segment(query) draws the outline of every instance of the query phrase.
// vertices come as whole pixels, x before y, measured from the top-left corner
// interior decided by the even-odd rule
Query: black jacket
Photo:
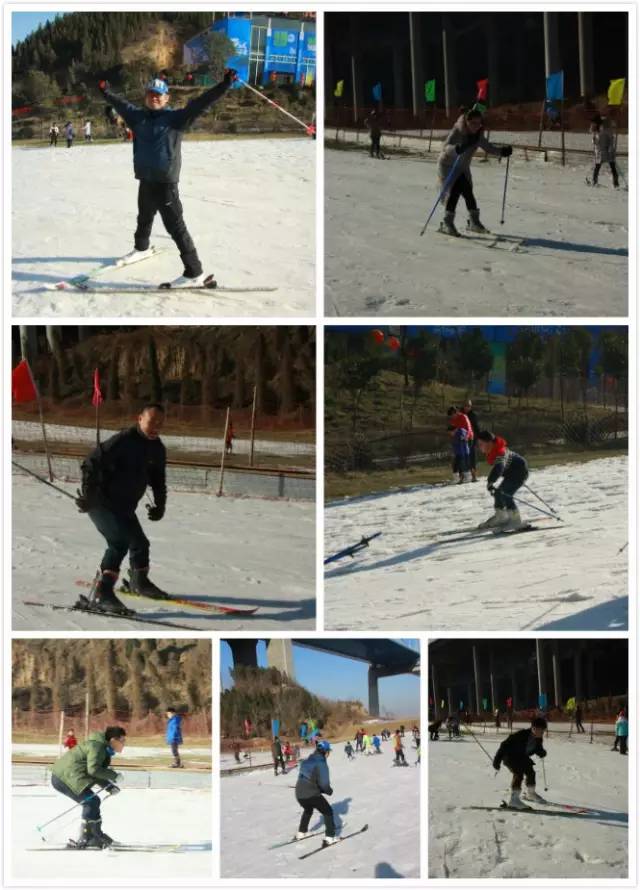
[[[468,418],[470,422],[472,428],[474,439],[474,443],[477,442],[478,433],[480,432],[480,429],[477,416],[476,411],[472,409],[467,412],[464,412]]]
[[[140,180],[159,183],[178,183],[180,174],[181,162],[181,145],[183,134],[194,122],[197,118],[226,93],[230,85],[223,81],[189,102],[184,108],[174,110],[168,107],[158,110],[154,110],[134,105],[124,98],[108,90],[103,90],[103,95],[117,111],[134,134],[133,152],[135,177]]]
[[[546,756],[546,752],[542,745],[542,740],[533,736],[530,729],[522,729],[508,736],[501,744],[494,758],[493,765],[497,771],[503,761],[507,764],[518,764],[526,761],[534,754],[542,758]]]
[[[165,475],[166,459],[166,450],[160,439],[148,439],[139,430],[136,425],[111,437],[94,449],[82,464],[82,493],[92,505],[104,506],[118,514],[131,515],[135,510],[149,485],[152,489],[156,506],[164,508],[167,496]]]

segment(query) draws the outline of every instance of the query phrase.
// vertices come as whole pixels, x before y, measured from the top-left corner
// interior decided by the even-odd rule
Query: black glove
[[[108,80],[103,79],[98,82],[98,86],[99,90],[103,93],[107,90],[110,89],[110,84]]]
[[[537,753],[540,758],[543,758],[547,756],[547,754],[546,750],[542,749],[540,749]]]
[[[487,489],[490,494],[494,494],[496,490],[494,485],[492,484],[494,483],[490,483],[487,485]]]
[[[153,505],[147,504],[146,508],[147,510],[149,520],[154,521],[158,521],[162,519],[164,515],[165,511],[165,505]]]
[[[97,502],[95,494],[90,492],[83,492],[79,489],[77,489],[77,496],[75,500],[76,505],[80,513],[86,513],[95,506]]]
[[[105,786],[105,789],[110,796],[116,795],[116,794],[120,793],[120,788],[116,785],[112,783],[110,784]]]
[[[232,68],[227,68],[224,72],[224,83],[229,86],[238,79],[238,74],[236,70]]]
[[[496,756],[493,761],[493,768],[498,772],[501,766],[501,762]]]
[[[462,154],[466,150],[466,146],[462,144],[456,144],[455,147],[455,153],[458,155]]]
[[[333,794],[333,790],[334,789],[330,788],[325,792],[328,795],[326,796],[330,796]]]
[[[512,146],[502,146],[500,152],[501,157],[508,157],[512,155],[512,150],[513,152]]]

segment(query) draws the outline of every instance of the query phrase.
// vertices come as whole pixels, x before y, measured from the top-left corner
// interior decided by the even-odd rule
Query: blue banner
[[[378,102],[382,101],[382,84],[379,82],[373,86],[372,90],[372,94],[374,101]]]
[[[564,97],[564,72],[561,71],[550,75],[546,79],[546,100],[562,100]]]
[[[546,711],[548,706],[547,699],[547,693],[539,693],[538,698],[538,706],[540,711]]]
[[[236,69],[241,80],[249,81],[249,55],[251,40],[251,20],[243,18],[226,18],[215,23],[213,27],[213,31],[222,31],[234,43],[235,54],[225,59],[225,67],[230,67]],[[241,84],[235,84],[239,89]]]
[[[279,735],[279,729],[280,723],[279,719],[272,719],[271,723],[272,731],[272,737],[274,738]]]

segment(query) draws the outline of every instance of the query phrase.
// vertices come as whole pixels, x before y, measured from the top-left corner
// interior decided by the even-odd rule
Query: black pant
[[[274,772],[277,777],[278,771],[278,766],[280,766],[283,774],[286,774],[286,769],[284,759],[282,754],[274,758]]]
[[[398,763],[404,763],[406,762],[404,754],[402,749],[398,749],[395,753],[395,762]]]
[[[618,172],[616,167],[615,162],[611,161],[609,165],[612,175],[614,186],[618,188]],[[595,163],[594,167],[592,180],[595,185],[598,180],[599,174],[602,164],[600,163]]]
[[[88,513],[89,517],[97,529],[107,541],[107,547],[100,565],[100,569],[118,573],[122,562],[129,551],[131,569],[141,569],[149,567],[149,551],[150,545],[135,514],[127,515],[115,514],[104,506],[92,508]]]
[[[497,489],[494,495],[494,503],[496,509],[502,509],[513,510],[517,508],[512,495],[524,484],[529,475],[527,464],[523,461],[518,463],[513,463],[506,472],[501,486]]]
[[[504,760],[504,765],[512,772],[513,776],[511,786],[512,790],[520,790],[522,785],[522,780],[525,776],[527,787],[535,787],[536,781],[534,766],[533,761],[528,758],[518,761],[512,761]]]
[[[82,803],[82,818],[88,821],[97,821],[101,819],[100,809],[101,799],[92,793],[91,786],[87,786],[79,795],[74,792],[56,776],[52,774],[51,781],[52,787],[57,791],[68,797],[76,803]]]
[[[53,134],[50,137],[50,145],[55,146],[57,146],[57,135]]]
[[[166,230],[178,247],[184,266],[185,277],[196,277],[202,274],[203,269],[194,244],[184,221],[177,183],[156,183],[140,180],[138,196],[138,209],[137,226],[135,234],[135,249],[140,250],[148,249],[155,214],[159,212]]]
[[[179,753],[179,744],[173,741],[170,746],[172,754],[174,758],[174,763],[179,766],[181,763]]]
[[[623,755],[627,754],[627,736],[621,736],[619,737],[620,743],[620,753]]]
[[[462,195],[465,201],[467,209],[470,211],[477,210],[477,204],[473,192],[472,184],[464,174],[460,174],[456,179],[451,187],[446,205],[446,211],[451,212],[455,212],[459,198]]]
[[[577,718],[576,719],[576,731],[579,733],[583,732],[584,734],[585,730],[583,726],[582,721]]]
[[[375,153],[378,158],[380,155],[380,146],[381,134],[377,134],[371,133],[371,139],[370,156],[373,157]]]
[[[475,436],[469,443],[469,467],[471,470],[475,470],[477,465],[476,460],[476,441]]]
[[[299,827],[299,831],[304,832],[308,830],[309,825],[314,809],[319,811],[324,818],[325,826],[325,834],[328,836],[335,836],[335,824],[332,809],[326,798],[319,794],[309,798],[297,798],[299,804],[303,809],[303,813],[300,820]]]

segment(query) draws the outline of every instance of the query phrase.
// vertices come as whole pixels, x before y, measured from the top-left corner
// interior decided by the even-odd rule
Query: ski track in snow
[[[122,596],[125,604],[152,619],[173,621],[200,630],[219,630],[303,628],[315,629],[315,504],[311,502],[222,497],[169,491],[166,516],[159,522],[149,522],[142,505],[137,512],[151,544],[151,577],[161,588],[180,596],[240,607],[261,607],[254,616],[223,616],[176,605]],[[74,584],[76,579],[92,580],[106,544],[87,516],[79,513],[71,500],[31,479],[16,473],[13,477],[13,626],[14,630],[143,630],[143,624],[122,619],[24,606],[23,600],[73,605],[82,590]],[[75,495],[77,484],[55,482]],[[126,558],[121,569],[125,574],[129,564]]]
[[[554,806],[545,815],[485,809],[474,810],[470,807],[499,807],[502,799],[508,799],[511,773],[503,766],[497,776],[483,753],[470,736],[448,741],[445,733],[438,742],[429,742],[429,878],[480,879],[534,878],[619,879],[627,877],[628,837],[627,758],[610,751],[610,741],[589,744],[589,733],[569,739],[552,736],[543,743],[548,753],[545,763],[549,791],[545,792],[540,761],[535,758],[538,792],[548,801],[590,808],[593,812],[575,814]],[[497,736],[494,729],[487,735],[476,729],[482,744],[492,757],[507,731]]]
[[[419,233],[437,197],[436,162],[395,156],[389,163],[369,159],[364,146],[361,153],[328,150],[325,154],[325,294],[327,315],[450,316],[627,316],[628,283],[628,193],[612,189],[608,170],[601,177],[602,188],[592,189],[584,184],[591,160],[577,167],[527,162],[515,155],[510,164],[505,224],[499,225],[505,174],[505,163],[472,161],[474,188],[484,224],[495,233],[526,241],[518,251],[510,251],[507,243],[492,249],[471,240],[453,239],[436,232],[443,210],[437,209],[423,238]],[[463,233],[468,213],[461,199],[455,222]]]
[[[325,574],[325,626],[327,630],[420,629],[509,631],[521,630],[625,630],[627,626],[627,551],[617,554],[628,539],[627,514],[627,458],[614,457],[532,471],[527,483],[563,517],[563,524],[545,519],[539,523],[543,530],[502,537],[486,533],[463,540],[459,539],[492,513],[492,503],[483,478],[476,484],[433,486],[426,485],[330,504],[325,511],[325,555],[332,554],[376,531],[384,533],[356,556],[328,565]],[[521,515],[535,523],[540,514],[520,504]],[[531,503],[538,503],[531,493],[522,488],[516,496]],[[442,533],[460,528],[460,534],[448,541]]]
[[[53,316],[86,317],[135,316],[311,316],[315,309],[315,141],[304,139],[255,139],[184,143],[180,193],[186,220],[206,272],[214,273],[220,286],[237,287],[271,286],[279,289],[271,293],[217,294],[213,291],[141,294],[92,294],[85,292],[50,292],[39,290],[46,284],[84,273],[131,250],[136,222],[138,181],[134,180],[131,145],[123,144],[13,150],[13,315],[17,317]],[[153,225],[152,244],[168,248],[161,256],[100,276],[95,284],[114,287],[154,284],[173,279],[182,273],[182,262],[158,215]]]
[[[102,805],[103,829],[120,843],[178,844],[174,851],[136,852],[107,850],[95,851],[59,851],[43,853],[32,852],[27,848],[46,847],[35,826],[58,816],[71,802],[49,786],[14,788],[12,803],[11,874],[14,879],[35,879],[46,882],[54,875],[57,880],[95,880],[147,878],[169,879],[182,878],[211,879],[213,867],[212,842],[212,796],[210,790],[179,789],[155,790],[122,789],[120,794],[109,799]],[[50,845],[63,844],[78,836],[80,818],[78,809],[43,831]]]
[[[276,778],[270,770],[263,770],[221,778],[221,878],[326,879],[419,878],[419,799],[420,771],[414,766],[416,751],[407,735],[405,754],[409,768],[392,767],[393,755],[391,742],[383,743],[383,755],[359,756],[349,762],[343,752],[344,742],[331,742],[335,749],[328,762],[334,795],[329,798],[338,826],[346,822],[344,834],[359,830],[365,823],[369,825],[368,832],[302,861],[297,857],[322,845],[322,835],[274,850],[268,850],[269,846],[289,840],[296,832],[302,811],[295,798],[294,786],[298,775],[297,769]],[[322,817],[315,811],[310,824],[310,831],[323,830]],[[248,800],[251,802],[251,845],[247,845]],[[384,801],[384,814],[380,814],[380,802]]]

